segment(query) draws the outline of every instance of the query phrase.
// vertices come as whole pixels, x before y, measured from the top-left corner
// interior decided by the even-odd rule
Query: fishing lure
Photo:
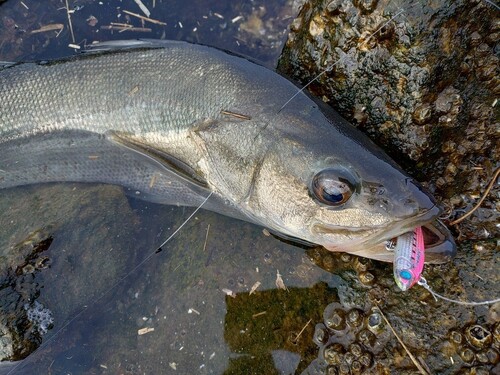
[[[403,291],[410,289],[413,285],[418,284],[430,292],[436,300],[439,298],[449,302],[467,306],[476,306],[492,304],[500,302],[500,298],[492,300],[480,301],[462,301],[448,298],[432,290],[428,284],[426,279],[421,275],[423,270],[425,255],[425,250],[423,232],[421,227],[417,227],[413,232],[408,232],[393,239],[388,241],[386,245],[386,249],[394,252],[394,262],[393,266],[394,274],[394,278],[399,288]]]
[[[422,229],[421,227],[417,227],[414,231],[405,233],[397,237],[396,242],[393,246],[394,250],[394,262],[393,266],[394,274],[394,278],[398,286],[402,291],[406,291],[419,281],[423,270],[425,255],[424,239]]]

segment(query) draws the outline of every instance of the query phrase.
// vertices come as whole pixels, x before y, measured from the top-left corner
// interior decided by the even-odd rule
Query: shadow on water
[[[469,309],[434,301],[428,292],[417,287],[404,294],[394,286],[391,266],[349,256],[329,253],[317,248],[305,249],[286,244],[264,234],[261,228],[202,210],[160,253],[154,251],[190,214],[194,209],[160,206],[126,197],[118,186],[61,184],[18,188],[0,192],[0,357],[18,359],[29,357],[13,373],[26,374],[174,373],[227,374],[324,374],[329,366],[357,373],[388,371],[415,373],[414,366],[373,307],[379,304],[415,355],[422,357],[434,372],[451,373],[474,367],[486,369],[498,363],[499,330],[498,306]],[[188,40],[212,45],[256,58],[272,68],[276,63],[288,26],[296,12],[289,2],[155,1],[142,1],[152,9],[151,18],[166,22],[167,26],[145,23],[123,11],[141,12],[133,0],[121,2],[82,0],[70,2],[76,42],[144,37]],[[6,1],[0,8],[0,60],[26,60],[56,58],[72,53],[63,1]],[[438,292],[474,300],[491,298],[487,291],[498,291],[498,253],[473,251],[477,244],[466,244],[453,264],[426,268],[426,277]],[[100,26],[111,26],[111,22],[132,24],[138,28],[151,28],[151,32],[111,31]],[[65,24],[63,31],[31,33],[46,24]],[[278,289],[276,281],[278,270],[288,290]],[[0,366],[0,375],[10,370],[3,362]],[[483,247],[496,246],[491,242],[484,242]],[[135,269],[150,254],[151,258]]]

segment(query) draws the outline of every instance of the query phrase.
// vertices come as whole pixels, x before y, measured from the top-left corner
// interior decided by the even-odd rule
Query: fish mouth
[[[417,225],[406,231],[400,233],[379,243],[372,246],[368,245],[358,251],[350,252],[357,255],[370,258],[381,261],[390,262],[394,262],[394,251],[387,248],[387,240],[391,240],[404,233],[415,229],[416,227],[421,226],[424,238],[425,260],[425,264],[441,264],[446,263],[452,260],[457,252],[455,243],[452,235],[446,226],[440,221],[436,219],[421,225]]]
[[[357,231],[367,231],[372,233],[360,240],[345,244],[332,246],[324,245],[324,247],[332,251],[342,251],[356,255],[386,262],[393,262],[394,258],[394,252],[386,247],[388,241],[401,235],[407,232],[412,231],[417,227],[422,227],[424,236],[425,252],[425,263],[438,264],[449,262],[456,254],[456,245],[450,232],[437,218],[441,211],[438,207],[434,205],[429,209],[419,215],[397,221],[390,225],[389,227],[385,226],[365,228],[344,228],[322,224],[316,224],[315,226],[319,231],[328,232],[326,231],[334,232],[340,230],[349,231],[353,233]]]

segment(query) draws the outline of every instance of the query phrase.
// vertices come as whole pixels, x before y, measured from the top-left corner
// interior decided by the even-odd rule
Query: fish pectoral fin
[[[111,131],[106,133],[107,138],[111,141],[137,153],[138,153],[156,162],[166,169],[183,179],[204,189],[208,189],[209,186],[206,180],[189,165],[171,155],[143,142],[139,139],[130,134],[122,132]]]

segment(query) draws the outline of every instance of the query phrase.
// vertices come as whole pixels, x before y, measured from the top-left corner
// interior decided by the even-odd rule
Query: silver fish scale
[[[241,89],[242,84],[240,76],[235,76],[224,62],[207,54],[205,60],[200,60],[200,54],[196,54],[196,61],[189,49],[170,48],[110,53],[46,65],[24,64],[7,69],[0,73],[0,101],[2,109],[0,113],[0,135],[4,141],[25,133],[28,128],[32,132],[48,132],[61,129],[80,129],[103,133],[111,129],[135,134],[161,130],[168,131],[184,129],[200,118],[215,118],[223,106],[229,107],[236,91]],[[212,73],[206,75],[207,65]],[[178,80],[180,73],[184,79]]]
[[[28,63],[20,64],[0,70],[0,188],[43,182],[62,181],[102,182],[117,184],[150,196],[147,200],[157,200],[160,196],[162,203],[196,204],[201,200],[187,190],[187,198],[172,194],[177,176],[163,166],[105,142],[110,132],[124,135],[174,157],[193,167],[200,166],[206,155],[189,135],[193,129],[207,121],[217,122],[222,118],[221,111],[228,110],[243,114],[250,112],[253,119],[277,111],[276,99],[293,95],[295,87],[285,80],[276,80],[277,75],[269,70],[212,48],[175,42],[163,42],[162,48],[134,49],[95,53],[44,64]],[[232,147],[249,150],[256,156],[263,150],[249,136],[235,138]],[[249,156],[246,180],[241,182],[240,194],[246,194],[254,168]],[[250,134],[256,134],[256,123],[244,125]],[[182,189],[182,181],[179,181],[179,195]],[[24,139],[30,139],[29,145],[24,144]],[[77,132],[91,132],[84,136]]]

